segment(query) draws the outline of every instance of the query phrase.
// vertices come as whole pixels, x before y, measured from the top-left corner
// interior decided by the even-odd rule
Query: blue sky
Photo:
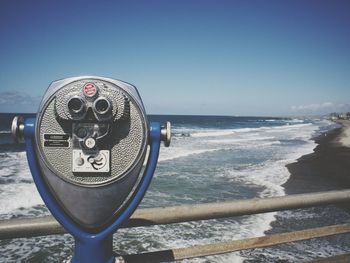
[[[0,112],[36,112],[40,98],[52,80],[73,76],[86,75],[100,75],[119,79],[132,83],[139,89],[148,113],[172,114],[249,115],[290,115],[321,114],[329,112],[350,110],[350,1],[213,1],[17,1],[4,0],[0,2]]]

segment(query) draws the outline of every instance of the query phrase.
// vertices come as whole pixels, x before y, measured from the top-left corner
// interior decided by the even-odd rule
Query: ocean
[[[287,181],[290,175],[285,165],[294,162],[303,155],[312,153],[317,144],[311,139],[322,133],[338,127],[338,125],[325,119],[249,117],[150,115],[149,120],[163,122],[167,120],[171,121],[173,137],[170,148],[161,147],[157,169],[150,187],[140,206],[142,208],[227,201],[239,199],[260,198],[285,195],[285,190],[282,185]],[[114,236],[114,251],[124,254],[192,246],[198,244],[208,244],[216,242],[260,236],[271,229],[271,224],[275,221],[277,216],[308,218],[320,218],[314,210],[298,210],[298,212],[279,212],[237,217],[226,219],[191,222],[170,225],[121,229]],[[0,219],[35,217],[49,214],[38,193],[32,180],[27,163],[23,144],[14,144],[11,138],[10,127],[13,114],[0,114]],[[30,238],[24,238],[0,241],[0,262],[61,262],[72,254],[73,238],[67,234]],[[188,262],[295,262],[311,259],[314,255],[326,256],[349,251],[349,247],[321,240],[317,244],[319,248],[313,254],[300,244],[280,248],[276,254],[273,249],[257,250],[249,252],[239,252],[183,261]],[[345,220],[350,217],[346,212],[336,211]]]

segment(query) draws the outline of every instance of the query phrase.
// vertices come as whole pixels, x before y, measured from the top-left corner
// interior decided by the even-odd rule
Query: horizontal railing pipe
[[[284,196],[259,199],[258,198],[232,201],[230,202],[210,203],[170,207],[139,209],[135,212],[130,219],[123,223],[122,228],[145,226],[176,223],[191,221],[225,218],[229,217],[254,214],[309,207],[323,205],[346,202],[350,202],[350,190],[341,190],[337,191],[333,191],[302,194]],[[39,218],[10,219],[0,221],[0,240],[5,239],[67,233],[51,215]]]
[[[339,224],[341,225],[336,225],[314,228],[284,233],[274,234],[270,235],[239,240],[231,240],[212,244],[198,245],[184,248],[180,248],[158,251],[147,252],[138,254],[124,255],[122,256],[125,263],[151,263],[175,261],[194,258],[229,253],[243,250],[267,247],[277,245],[293,242],[341,234],[350,232],[350,224]],[[350,260],[348,256],[346,260]]]

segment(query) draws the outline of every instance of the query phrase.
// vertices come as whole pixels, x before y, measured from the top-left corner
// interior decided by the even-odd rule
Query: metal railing
[[[333,191],[322,192],[258,199],[257,198],[227,202],[190,205],[170,207],[139,209],[134,213],[130,219],[123,223],[122,228],[178,223],[183,222],[223,218],[293,209],[310,207],[323,205],[344,203],[350,201],[350,190]],[[125,262],[160,262],[225,253],[241,250],[275,245],[290,242],[350,232],[350,224],[337,225],[304,230],[247,239],[223,242],[214,244],[194,246],[189,248],[184,248],[123,256]],[[0,239],[6,239],[67,233],[59,223],[51,216],[40,217],[42,218],[0,220]]]
[[[208,256],[234,252],[242,250],[266,247],[276,245],[292,242],[305,240],[313,238],[325,237],[327,236],[346,233],[350,232],[350,224],[343,224],[339,225],[315,228],[304,230],[285,233],[245,239],[243,240],[238,240],[228,241],[205,245],[199,245],[186,248],[181,248],[137,254],[123,256],[124,262],[137,263],[150,262],[154,263],[159,262],[163,262],[187,259],[191,258]]]

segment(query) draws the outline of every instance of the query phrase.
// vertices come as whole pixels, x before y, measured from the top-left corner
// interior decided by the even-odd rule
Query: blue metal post
[[[130,203],[113,223],[99,232],[95,234],[87,232],[70,219],[67,215],[61,208],[50,192],[43,178],[38,162],[34,147],[35,139],[35,119],[25,119],[24,135],[26,144],[27,157],[29,165],[34,181],[41,196],[49,210],[57,220],[68,232],[74,236],[75,240],[75,248],[72,263],[110,263],[114,261],[113,246],[113,234],[118,228],[120,224],[131,216],[141,201],[152,179],[157,163],[159,153],[161,137],[161,129],[160,124],[154,122],[150,124],[150,152],[149,157],[145,171],[138,188],[135,193]]]
[[[115,258],[113,251],[113,233],[101,240],[96,240],[93,238],[83,239],[75,238],[75,242],[74,255],[72,259],[71,263],[91,263],[96,262],[110,263],[114,262]]]

